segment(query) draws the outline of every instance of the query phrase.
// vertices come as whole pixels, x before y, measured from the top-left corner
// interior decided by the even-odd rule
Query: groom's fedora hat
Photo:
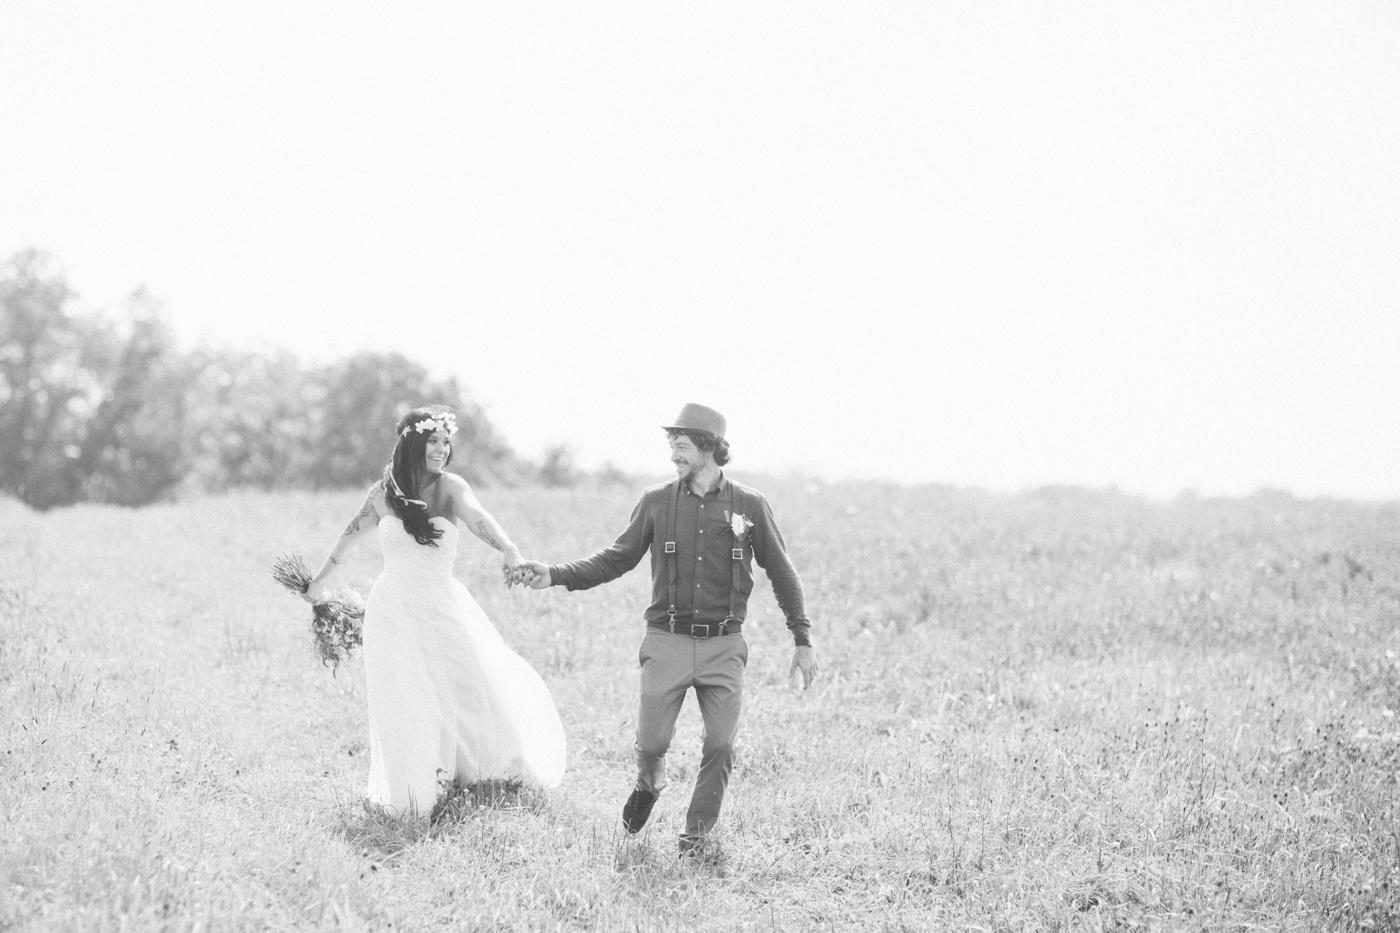
[[[672,425],[662,425],[665,431],[686,430],[704,431],[723,441],[726,428],[726,421],[723,415],[711,408],[694,403],[686,403]]]

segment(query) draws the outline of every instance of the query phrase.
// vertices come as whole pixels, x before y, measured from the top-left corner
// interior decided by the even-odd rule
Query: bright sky
[[[118,309],[139,285],[157,297],[188,344],[284,345],[314,360],[393,348],[465,383],[509,442],[532,457],[554,442],[572,445],[580,462],[666,474],[663,423],[692,400],[728,415],[736,476],[753,470],[943,482],[1007,490],[1060,482],[1148,493],[1248,493],[1264,485],[1310,495],[1400,499],[1400,3],[1382,2],[1008,2],[476,3],[98,2],[9,0],[0,14],[0,255],[33,245],[54,254],[87,309]]]

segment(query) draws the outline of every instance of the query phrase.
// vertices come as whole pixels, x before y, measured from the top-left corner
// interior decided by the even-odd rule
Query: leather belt
[[[741,634],[743,622],[699,623],[686,623],[677,621],[674,627],[674,634],[688,636],[692,638],[700,639],[724,635],[732,635]],[[672,633],[671,625],[666,622],[648,624],[649,629],[664,633]]]

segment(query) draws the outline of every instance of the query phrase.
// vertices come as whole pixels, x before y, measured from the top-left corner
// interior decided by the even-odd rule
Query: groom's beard
[[[699,474],[705,467],[707,463],[703,460],[691,461],[684,467],[678,464],[672,464],[676,467],[680,481],[685,482],[690,482],[698,478]]]

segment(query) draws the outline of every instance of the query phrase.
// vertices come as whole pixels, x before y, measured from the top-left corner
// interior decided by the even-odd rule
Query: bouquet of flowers
[[[353,590],[344,589],[313,605],[312,630],[314,644],[323,664],[331,666],[333,674],[340,663],[349,658],[353,650],[361,645],[364,608],[359,596]],[[274,580],[291,591],[300,595],[305,593],[312,578],[311,571],[303,558],[297,553],[290,552],[277,556],[271,571]]]

